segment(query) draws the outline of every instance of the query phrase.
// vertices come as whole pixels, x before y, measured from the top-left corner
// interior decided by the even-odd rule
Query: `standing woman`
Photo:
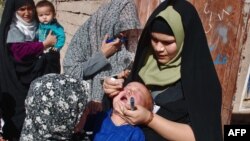
[[[129,30],[140,29],[140,25],[139,20],[137,16],[136,8],[134,0],[113,0],[108,3],[106,3],[99,7],[97,11],[91,15],[87,21],[81,26],[79,28],[74,35],[68,47],[63,63],[63,67],[65,74],[69,75],[75,78],[80,79],[86,80],[90,83],[91,91],[91,98],[94,102],[90,104],[92,104],[91,108],[93,109],[94,113],[101,110],[102,108],[101,102],[103,97],[103,92],[102,85],[100,80],[107,76],[110,76],[118,73],[125,69],[133,61],[135,52],[130,51],[130,46],[127,45],[128,41],[132,41],[128,39],[123,42],[118,38],[112,42],[109,43],[105,42],[108,38],[106,34],[108,34],[109,38],[115,37],[121,33],[125,36],[131,31]]]
[[[141,124],[145,125],[143,128],[146,140],[155,140],[160,141],[164,140],[187,141],[222,141],[221,116],[221,86],[216,73],[207,42],[203,27],[197,12],[193,6],[188,2],[184,0],[166,0],[155,10],[149,19],[141,35],[137,49],[133,68],[127,81],[139,81],[144,83],[151,91],[155,104],[153,112],[146,109],[138,105],[134,111],[130,110],[128,105],[123,106],[123,108],[117,109],[131,124]],[[111,97],[117,94],[120,88],[119,84],[120,80],[105,79],[103,87],[106,93]]]
[[[1,22],[0,31],[0,90],[1,90],[0,97],[0,104],[2,113],[2,117],[5,123],[3,127],[3,135],[5,139],[12,140],[18,140],[23,123],[25,115],[24,101],[26,97],[29,86],[32,80],[46,73],[54,72],[59,74],[60,70],[60,67],[52,63],[58,64],[55,62],[60,59],[59,53],[52,52],[47,54],[43,54],[43,50],[49,47],[54,45],[56,41],[56,37],[51,35],[43,42],[39,42],[35,41],[35,37],[37,26],[35,11],[35,6],[33,0],[7,0],[4,9]]]

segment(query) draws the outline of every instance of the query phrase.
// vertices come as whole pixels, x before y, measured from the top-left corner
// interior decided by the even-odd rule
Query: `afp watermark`
[[[250,139],[250,125],[224,125],[224,141],[228,141],[234,139],[232,140],[245,141],[249,141]]]

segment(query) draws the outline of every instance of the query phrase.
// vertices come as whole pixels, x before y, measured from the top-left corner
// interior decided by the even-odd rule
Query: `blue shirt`
[[[134,126],[129,124],[118,126],[117,126],[112,122],[111,117],[112,110],[106,112],[103,117],[105,117],[104,118],[96,131],[94,138],[94,141],[145,141],[145,137],[142,131],[138,126]]]
[[[44,41],[46,38],[50,30],[52,31],[52,34],[56,36],[57,40],[56,45],[55,43],[54,47],[59,50],[64,46],[65,40],[65,35],[64,28],[58,23],[56,19],[53,20],[53,21],[47,24],[39,23],[38,34],[38,40],[40,41]]]

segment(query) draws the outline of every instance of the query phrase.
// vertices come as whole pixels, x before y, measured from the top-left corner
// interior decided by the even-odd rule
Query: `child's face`
[[[114,109],[118,109],[119,108],[119,104],[118,103],[126,104],[130,104],[130,98],[133,97],[134,97],[134,101],[136,105],[146,106],[146,101],[148,100],[147,95],[148,97],[149,93],[145,86],[137,82],[132,82],[125,86],[123,90],[118,95],[114,97],[113,102],[113,107]]]
[[[40,7],[36,8],[39,21],[42,23],[46,24],[52,21],[53,20],[55,15],[54,14],[50,7],[46,6],[42,7]]]

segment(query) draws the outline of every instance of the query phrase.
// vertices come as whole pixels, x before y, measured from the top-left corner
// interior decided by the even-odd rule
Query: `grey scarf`
[[[32,22],[28,23],[23,20],[16,12],[15,15],[14,14],[13,19],[10,26],[10,30],[14,29],[15,28],[16,28],[23,34],[24,38],[24,40],[21,40],[23,39],[14,35],[14,37],[11,37],[9,34],[7,40],[8,43],[12,42],[16,42],[33,41],[35,38],[35,36],[37,28],[37,23],[34,19]],[[8,38],[13,38],[11,39]]]

